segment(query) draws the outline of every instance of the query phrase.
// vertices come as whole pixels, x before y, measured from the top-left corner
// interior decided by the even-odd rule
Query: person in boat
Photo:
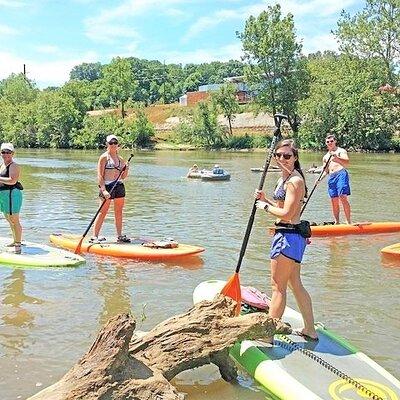
[[[119,155],[119,141],[117,136],[111,134],[106,137],[106,142],[107,150],[99,157],[97,169],[97,177],[98,181],[100,202],[106,201],[94,223],[94,232],[90,242],[97,243],[107,240],[103,237],[98,237],[112,200],[114,205],[114,210],[115,224],[117,235],[117,242],[122,243],[128,243],[131,241],[127,236],[122,234],[123,220],[123,211],[125,200],[125,187],[123,181],[128,176],[129,170],[129,164],[124,161]],[[110,192],[115,183],[117,184],[111,194]],[[123,169],[122,174],[117,182],[116,180]]]
[[[281,318],[284,312],[286,304],[287,288],[289,286],[295,297],[304,322],[304,328],[297,333],[309,340],[317,340],[317,334],[315,329],[311,297],[301,282],[300,269],[307,242],[306,237],[300,228],[300,215],[303,201],[307,194],[305,180],[298,157],[298,151],[292,140],[284,140],[278,143],[274,155],[275,159],[281,170],[281,176],[278,181],[272,199],[266,197],[265,193],[259,190],[255,190],[256,207],[263,210],[277,218],[274,229],[275,229],[270,251],[272,295],[269,314],[273,318]]]
[[[194,165],[190,168],[189,169],[188,174],[187,172],[187,177],[191,177],[189,176],[193,173],[198,173],[200,172],[199,168],[197,164],[192,164]]]
[[[212,173],[215,174],[223,174],[224,172],[224,170],[217,164],[213,166]]]
[[[340,224],[340,202],[342,205],[346,223],[351,225],[351,208],[348,197],[351,193],[349,174],[347,168],[350,162],[347,151],[342,148],[337,146],[337,141],[335,135],[329,133],[325,140],[328,152],[323,156],[323,164],[325,166],[331,154],[332,156],[330,162],[321,179],[328,175],[328,193],[331,200],[331,206],[335,224]]]
[[[3,162],[0,168],[0,208],[10,226],[13,238],[13,242],[8,245],[8,247],[14,247],[15,254],[21,254],[22,227],[20,221],[20,212],[23,200],[22,185],[19,181],[20,173],[20,168],[13,158],[15,151],[12,143],[2,143],[0,147]]]

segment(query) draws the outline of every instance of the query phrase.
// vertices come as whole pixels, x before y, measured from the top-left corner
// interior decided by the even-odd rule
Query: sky
[[[241,43],[235,33],[243,31],[246,19],[251,15],[255,16],[277,1],[263,0],[53,0],[0,0],[0,80],[14,73],[22,72],[25,63],[28,78],[34,80],[40,88],[61,85],[68,80],[71,69],[82,62],[100,62],[107,65],[115,56],[144,58],[169,63],[196,63],[241,59]],[[331,32],[336,28],[338,19],[343,9],[352,14],[361,10],[365,4],[363,0],[282,0],[282,14],[293,13],[297,37],[302,41],[304,54],[321,50],[337,50],[337,44]]]

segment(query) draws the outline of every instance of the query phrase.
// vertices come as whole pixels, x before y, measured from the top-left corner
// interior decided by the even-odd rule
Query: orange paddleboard
[[[106,241],[99,244],[91,244],[88,239],[82,242],[81,253],[90,253],[105,256],[109,256],[149,261],[165,261],[177,258],[197,255],[205,250],[204,248],[196,246],[188,245],[179,243],[178,247],[172,248],[160,248],[148,247],[135,243],[119,243]],[[81,235],[63,233],[65,234],[54,234],[50,235],[50,241],[57,246],[74,251],[76,248],[81,238]]]
[[[381,251],[382,254],[391,256],[396,257],[400,259],[400,243],[398,243],[382,248]]]
[[[344,235],[365,234],[378,234],[385,233],[396,232],[400,231],[400,222],[362,222],[360,223],[351,224],[323,225],[311,226],[312,236],[340,236]]]

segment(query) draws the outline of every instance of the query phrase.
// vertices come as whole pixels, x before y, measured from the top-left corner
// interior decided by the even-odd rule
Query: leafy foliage
[[[217,105],[221,110],[223,115],[227,118],[229,126],[230,135],[232,135],[232,122],[235,117],[235,113],[239,112],[239,104],[236,98],[236,89],[234,85],[230,84],[226,84],[221,87],[218,92],[217,91],[213,97]]]
[[[305,61],[301,56],[301,44],[296,42],[293,17],[290,13],[282,18],[280,4],[268,7],[267,11],[262,11],[258,17],[250,16],[246,22],[244,32],[237,34],[242,41],[246,62],[245,73],[246,79],[252,86],[257,95],[256,100],[261,109],[274,113],[281,112],[289,116],[289,123],[296,136],[300,122],[298,110],[298,102],[306,97],[308,84],[308,74]]]
[[[341,145],[354,149],[376,150],[389,148],[392,136],[399,122],[399,113],[397,108],[395,95],[378,93],[379,85],[385,73],[380,60],[365,60],[350,58],[345,55],[337,56],[328,53],[324,55],[311,58],[309,64],[313,82],[310,89],[310,96],[302,102],[301,111],[305,118],[301,127],[300,138],[303,147],[314,148],[318,149],[323,147],[326,134],[330,132],[335,133]]]
[[[340,49],[348,55],[369,59],[378,59],[382,61],[385,69],[385,82],[394,85],[397,83],[396,74],[400,66],[400,4],[399,0],[366,0],[366,5],[363,10],[352,17],[344,10],[338,23],[338,28],[335,33],[340,42]]]

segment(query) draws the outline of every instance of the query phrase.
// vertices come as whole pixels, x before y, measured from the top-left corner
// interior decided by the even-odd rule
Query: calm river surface
[[[131,311],[137,318],[139,330],[149,330],[160,321],[188,309],[192,303],[192,291],[199,282],[209,279],[227,279],[233,273],[253,201],[253,191],[258,186],[260,174],[250,172],[250,168],[262,166],[266,156],[262,153],[172,152],[135,152],[131,174],[126,183],[128,193],[125,216],[125,233],[137,236],[173,237],[180,242],[202,245],[207,249],[195,264],[160,264],[87,256],[87,263],[77,268],[16,269],[0,265],[0,400],[9,400],[25,398],[58,380],[88,349],[101,326],[114,314]],[[313,298],[316,319],[343,336],[400,379],[400,266],[381,258],[379,250],[384,246],[400,241],[400,234],[313,239],[306,252],[303,268],[303,279]],[[25,200],[22,217],[26,240],[47,243],[49,233],[60,231],[83,233],[97,208],[95,174],[99,152],[20,150],[16,158],[22,166]],[[351,180],[353,192],[351,199],[354,221],[398,221],[400,217],[400,155],[351,154]],[[225,399],[265,399],[265,395],[250,378],[243,373],[240,386],[232,386],[221,380],[215,368],[208,366],[178,375],[173,382],[192,399],[220,400]],[[263,213],[258,212],[241,273],[242,284],[254,285],[264,290],[269,290],[268,246],[271,240],[265,229],[273,222]],[[233,175],[230,182],[211,183],[185,179],[186,170],[194,163],[206,168],[218,163]],[[304,216],[313,221],[330,221],[331,217],[325,181],[315,192]],[[304,154],[300,157],[304,168],[321,161],[322,154]],[[277,173],[268,173],[265,189],[270,193],[277,178]],[[111,214],[104,227],[103,234],[115,235]],[[0,223],[0,236],[9,236],[9,230],[2,217]],[[310,188],[317,176],[308,174],[307,178]],[[295,306],[294,298],[289,295],[289,305]]]

